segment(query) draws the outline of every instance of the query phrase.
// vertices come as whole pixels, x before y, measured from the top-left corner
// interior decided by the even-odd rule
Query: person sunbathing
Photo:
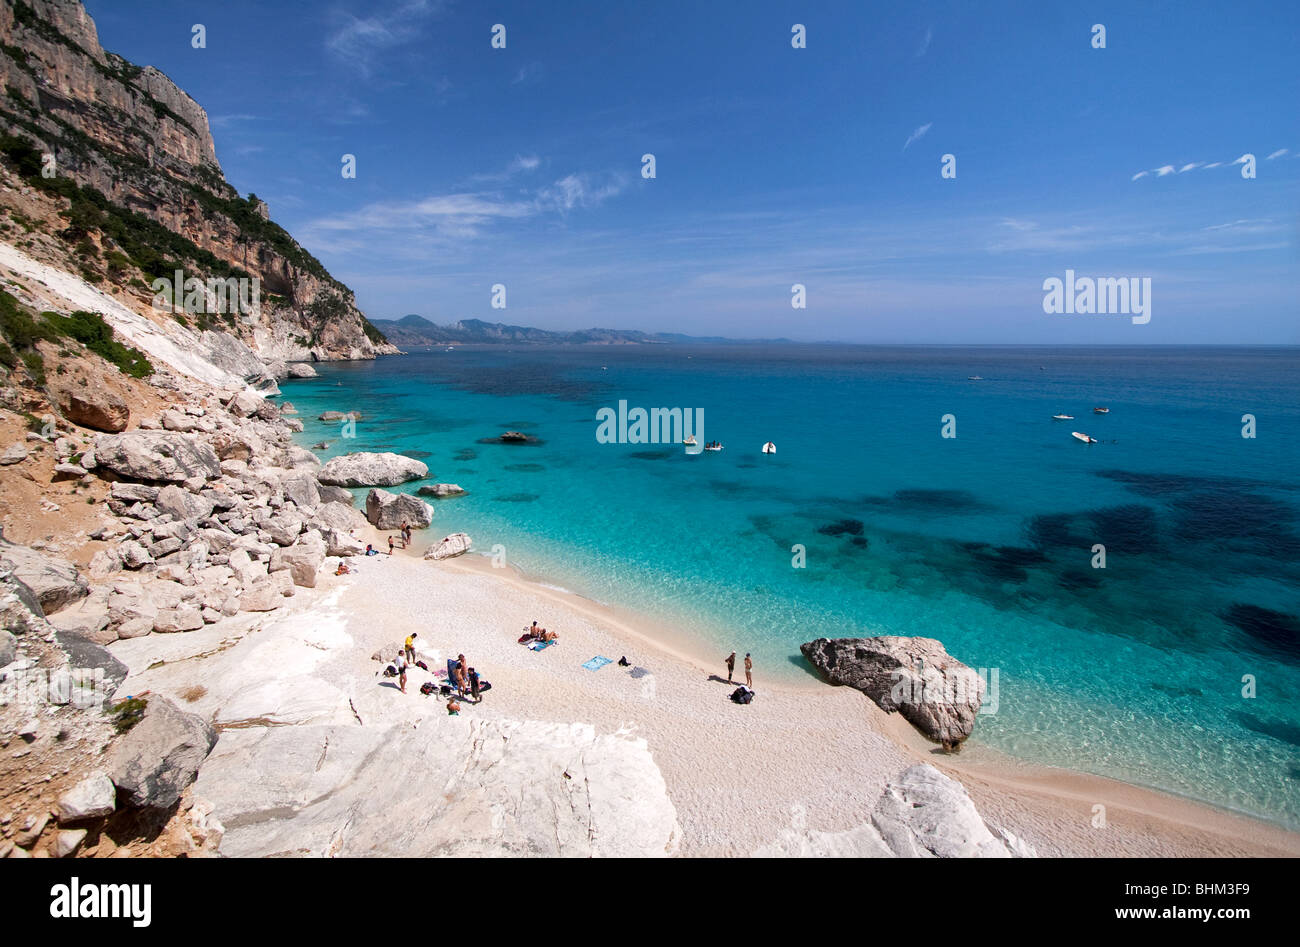
[[[348,564],[344,561],[340,561],[335,574],[339,576],[351,574],[351,570]]]

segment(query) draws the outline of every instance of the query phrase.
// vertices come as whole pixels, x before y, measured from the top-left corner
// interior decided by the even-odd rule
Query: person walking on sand
[[[727,679],[727,683],[733,683],[733,679],[736,657],[736,652],[733,651],[726,659],[725,662],[728,674]]]
[[[390,535],[388,536],[388,540],[389,556],[393,555],[394,549],[394,538]]]
[[[747,653],[744,661],[744,665],[746,680],[746,686],[752,688],[752,662],[750,653]]]
[[[475,669],[472,666],[468,671],[468,677],[471,695],[475,704],[481,702],[480,691],[480,679]]]
[[[415,640],[418,636],[417,633],[413,633],[405,639],[404,650],[407,659],[410,663],[414,663],[416,659],[415,649],[414,648]]]
[[[400,689],[403,694],[406,694],[407,672],[407,662],[404,653],[399,652],[395,662],[398,672]]]

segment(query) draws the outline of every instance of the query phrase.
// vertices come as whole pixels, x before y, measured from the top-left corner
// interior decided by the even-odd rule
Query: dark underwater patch
[[[1076,518],[1073,514],[1064,513],[1060,514],[1040,514],[1032,517],[1027,528],[1028,537],[1031,544],[1041,549],[1064,548],[1090,548],[1091,543],[1087,537],[1073,530]]]
[[[822,526],[817,529],[818,534],[833,536],[862,536],[864,529],[864,524],[861,520],[853,519],[842,519]]]
[[[1294,746],[1300,746],[1300,727],[1283,721],[1273,721],[1265,720],[1253,714],[1242,711],[1233,711],[1229,715],[1244,727],[1253,731]]]
[[[985,544],[976,544],[976,548],[969,550],[974,561],[983,575],[998,581],[1022,584],[1028,580],[1027,567],[1043,565],[1049,561],[1042,552],[1034,548],[1009,546],[990,547]]]
[[[547,469],[543,464],[535,463],[521,463],[515,464],[505,465],[503,469],[516,472],[542,472]]]
[[[1059,587],[1068,591],[1076,592],[1094,590],[1101,587],[1101,578],[1096,574],[1096,570],[1070,570],[1058,576],[1057,583]]]
[[[1300,662],[1300,617],[1250,604],[1234,603],[1221,617],[1247,635],[1253,650],[1280,657],[1292,662]]]
[[[493,498],[493,502],[524,503],[533,502],[540,499],[540,495],[531,493],[515,493],[513,494],[502,495]]]
[[[465,448],[460,450],[454,455],[453,460],[460,462],[469,461],[477,458],[477,451],[471,448]]]
[[[422,460],[432,456],[431,452],[419,450],[405,450],[400,452],[401,455],[418,460]]]
[[[1096,542],[1106,546],[1108,553],[1114,549],[1130,554],[1141,554],[1155,552],[1159,547],[1156,510],[1139,503],[1095,510],[1088,514],[1093,526]]]
[[[665,460],[670,458],[674,455],[675,451],[667,450],[651,451],[653,450],[645,450],[643,451],[634,451],[629,453],[628,456],[634,459],[643,460]]]
[[[495,444],[515,446],[537,446],[545,443],[545,441],[529,434],[526,438],[521,440],[512,438],[508,439],[500,436],[481,438],[476,441],[480,444]]]
[[[908,488],[896,491],[892,496],[865,496],[859,501],[868,508],[897,513],[926,514],[961,514],[990,509],[989,505],[969,491],[957,489]]]

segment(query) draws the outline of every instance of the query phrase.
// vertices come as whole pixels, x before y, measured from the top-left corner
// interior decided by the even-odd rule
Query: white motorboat
[[[1073,437],[1084,443],[1091,444],[1098,443],[1098,441],[1086,434],[1079,432],[1072,432]]]
[[[1108,414],[1110,410],[1108,407],[1094,407],[1093,412],[1100,415]]]
[[[714,452],[718,452],[724,450],[723,445],[719,444],[704,446],[704,451]]]
[[[1053,416],[1053,420],[1072,420],[1075,418],[1073,416],[1066,414],[1058,414]]]

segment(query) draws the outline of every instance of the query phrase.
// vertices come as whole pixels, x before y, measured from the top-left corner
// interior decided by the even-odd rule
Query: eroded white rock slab
[[[676,815],[661,774],[643,740],[614,735],[597,736],[591,725],[479,720],[449,717],[424,720],[420,725],[273,727],[226,731],[202,769],[194,792],[209,803],[226,830],[220,851],[227,856],[525,856],[638,857],[672,855],[679,837]]]

